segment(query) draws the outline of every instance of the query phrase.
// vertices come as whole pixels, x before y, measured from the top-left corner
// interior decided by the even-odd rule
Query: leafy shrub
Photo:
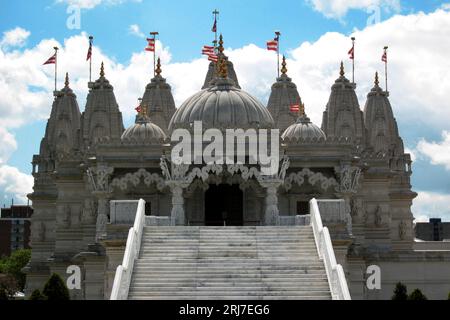
[[[43,294],[48,298],[46,299],[56,301],[70,300],[70,297],[68,289],[62,278],[57,274],[53,273],[45,285],[43,290]]]

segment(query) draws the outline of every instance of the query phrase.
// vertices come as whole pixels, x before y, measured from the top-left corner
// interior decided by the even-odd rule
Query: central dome
[[[203,129],[213,128],[222,129],[253,128],[257,129],[262,128],[268,129],[273,127],[274,122],[269,112],[257,99],[246,92],[236,87],[233,81],[228,78],[217,78],[211,83],[211,87],[205,89],[195,94],[188,99],[177,109],[170,122],[169,129],[171,131],[177,128],[190,128],[194,121],[202,121]]]

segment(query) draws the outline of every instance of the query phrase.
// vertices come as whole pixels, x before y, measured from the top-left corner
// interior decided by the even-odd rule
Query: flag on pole
[[[51,64],[55,64],[56,62],[56,53],[50,57],[47,61],[42,64],[44,65]]]
[[[89,47],[88,49],[86,61],[90,60],[92,56],[92,38],[90,38],[89,41]]]
[[[148,44],[146,48],[145,47],[145,51],[155,52],[155,39],[151,38],[147,38],[146,41],[147,39]]]
[[[202,54],[205,55],[209,55],[214,54],[214,48],[215,47],[211,46],[204,45],[202,49]]]
[[[212,27],[211,31],[215,33],[216,31],[217,33],[217,20],[215,16],[213,27],[212,25]]]
[[[385,50],[382,56],[382,62],[388,63],[387,62],[387,51]]]
[[[138,105],[135,109],[137,113],[140,113],[141,111],[141,107],[139,106]]]
[[[355,49],[353,45],[352,47],[349,51],[348,53],[349,57],[349,59],[354,60],[354,54],[355,50],[353,49]]]
[[[295,112],[296,113],[300,111],[300,106],[299,104],[295,104],[290,106],[290,110],[291,112]]]
[[[208,60],[216,63],[218,62],[218,57],[217,55],[213,53],[213,54],[208,55]]]
[[[275,37],[275,39],[267,41],[267,50],[272,51],[278,51],[278,41]]]

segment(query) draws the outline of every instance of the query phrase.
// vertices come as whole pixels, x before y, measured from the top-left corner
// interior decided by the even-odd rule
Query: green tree
[[[407,300],[408,298],[407,292],[407,288],[403,283],[399,282],[398,282],[394,290],[394,295],[392,296],[392,300]]]
[[[57,274],[53,273],[47,282],[44,287],[43,293],[47,298],[48,300],[59,301],[66,300],[70,300],[70,297],[68,289],[62,278]]]
[[[37,289],[33,291],[29,299],[30,300],[46,300],[46,297],[41,293],[39,289]]]
[[[16,279],[11,275],[7,274],[0,274],[0,300],[8,300],[14,297],[15,293],[18,291],[18,287]]]
[[[27,249],[21,249],[13,252],[10,257],[4,259],[0,266],[0,272],[11,275],[15,278],[17,282],[18,288],[21,292],[24,288],[26,279],[26,274],[21,271],[23,267],[25,267],[29,261],[31,257],[31,250]]]
[[[416,289],[408,296],[408,300],[414,300],[418,301],[423,300],[427,300],[427,297],[422,293],[420,289]]]

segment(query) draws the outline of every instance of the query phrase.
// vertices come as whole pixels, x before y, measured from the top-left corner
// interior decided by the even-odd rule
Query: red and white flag
[[[355,50],[354,45],[349,51],[348,53],[349,57],[350,60],[354,60],[354,56]]]
[[[204,45],[202,49],[202,54],[205,55],[210,55],[215,53],[214,51],[214,47],[212,46],[208,46]]]
[[[92,56],[92,38],[90,38],[89,43],[89,47],[88,49],[86,61],[90,60]]]
[[[299,112],[300,110],[300,106],[299,104],[295,104],[290,106],[290,111],[293,112]]]
[[[209,56],[208,54],[208,60],[216,63],[217,61],[218,63],[218,56],[214,54],[210,54]]]
[[[382,56],[382,62],[388,63],[387,62],[387,51],[384,51],[384,52]]]
[[[55,64],[56,62],[56,53],[50,57],[47,61],[42,64],[44,65],[51,64]]]
[[[137,113],[140,113],[141,111],[141,107],[139,106],[138,105],[135,109]]]
[[[267,50],[278,51],[278,40],[276,39],[271,40],[267,41]]]
[[[155,39],[151,38],[147,38],[148,45],[147,46],[145,49],[145,51],[155,52]]]

